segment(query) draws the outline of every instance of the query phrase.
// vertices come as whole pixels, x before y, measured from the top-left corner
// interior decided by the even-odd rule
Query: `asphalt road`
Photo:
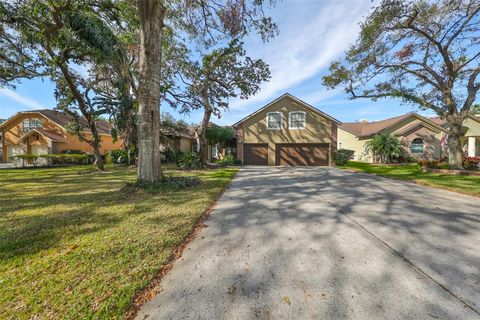
[[[214,211],[206,223],[208,227],[203,229],[162,281],[162,291],[139,311],[137,319],[458,319],[480,319],[480,199],[450,192],[332,168],[244,167],[218,202]]]

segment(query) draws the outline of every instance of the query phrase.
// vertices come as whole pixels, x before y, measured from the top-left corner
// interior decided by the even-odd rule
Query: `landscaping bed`
[[[238,169],[234,168],[222,168],[215,170],[182,171],[167,169],[166,176],[190,178],[175,178],[167,181],[167,187],[174,186],[172,190],[143,191],[138,188],[132,189],[136,176],[135,168],[117,167],[108,166],[105,173],[96,173],[93,166],[75,166],[71,167],[26,170],[10,169],[0,171],[0,319],[50,319],[123,318],[137,293],[147,286],[170,261],[174,256],[174,252],[192,232],[198,221],[222,192]]]

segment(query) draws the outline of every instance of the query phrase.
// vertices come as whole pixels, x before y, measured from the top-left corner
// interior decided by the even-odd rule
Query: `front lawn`
[[[429,173],[422,172],[421,168],[418,164],[394,165],[377,165],[359,162],[350,161],[346,166],[340,167],[346,169],[373,174],[395,179],[408,180],[421,184],[463,193],[478,196],[480,196],[480,176],[471,176],[449,175]]]
[[[136,292],[147,285],[163,265],[171,259],[173,249],[189,235],[197,221],[230,181],[238,169],[234,168],[201,171],[183,172],[170,169],[167,174],[198,176],[203,184],[180,191],[154,194],[146,192],[135,192],[125,184],[135,180],[135,170],[113,166],[105,173],[97,173],[90,167],[79,167],[17,170],[0,170],[0,319],[51,319],[122,318]]]

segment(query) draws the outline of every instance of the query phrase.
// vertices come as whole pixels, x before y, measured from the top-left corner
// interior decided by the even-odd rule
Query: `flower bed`
[[[442,169],[426,167],[422,167],[422,171],[425,172],[442,174],[455,175],[463,175],[476,176],[480,176],[480,171],[476,170],[475,171],[469,170],[456,170]]]

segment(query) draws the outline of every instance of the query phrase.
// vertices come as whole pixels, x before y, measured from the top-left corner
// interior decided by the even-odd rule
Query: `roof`
[[[20,140],[23,139],[31,134],[35,132],[44,136],[53,142],[68,142],[68,140],[64,137],[53,132],[42,129],[32,129],[21,137],[20,136]]]
[[[393,126],[398,123],[411,117],[414,117],[422,121],[432,127],[438,130],[445,131],[441,126],[430,119],[424,117],[415,113],[408,113],[403,115],[379,121],[371,122],[364,122],[344,123],[340,125],[340,128],[353,134],[359,137],[368,137],[379,133]],[[416,126],[408,126],[407,131],[411,129]]]
[[[64,128],[74,119],[72,115],[60,111],[48,109],[42,109],[44,110],[23,111],[16,114],[10,118],[0,125],[0,127],[6,125],[10,121],[22,114],[39,114],[48,119],[54,122],[60,126]],[[100,134],[110,134],[111,127],[108,121],[102,120],[96,120],[97,129]],[[92,132],[88,127],[88,123],[84,117],[79,118],[80,125],[84,127],[84,132]]]
[[[287,97],[301,104],[308,109],[338,124],[341,124],[341,122],[316,108],[300,99],[288,93],[285,93],[276,99],[268,103],[268,104],[247,116],[234,124],[233,123],[233,127],[235,127],[239,124],[243,122],[257,114],[266,109],[275,103]]]
[[[441,118],[442,117],[433,117],[428,119],[430,119],[430,120],[438,125],[443,126],[445,126],[446,122],[446,120]],[[480,122],[480,116],[478,115],[469,114],[467,117],[478,122]]]

